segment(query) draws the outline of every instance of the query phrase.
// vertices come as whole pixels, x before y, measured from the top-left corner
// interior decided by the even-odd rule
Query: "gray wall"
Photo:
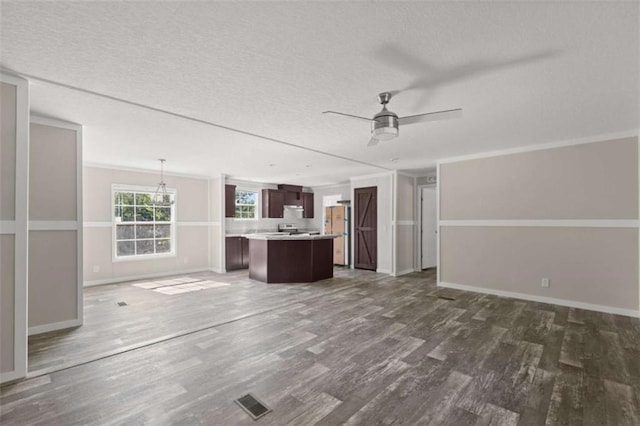
[[[440,282],[447,284],[470,286],[481,289],[502,291],[592,305],[611,311],[632,314],[639,309],[638,234],[638,138],[614,140],[455,162],[443,162],[440,166]],[[541,288],[542,277],[551,279],[551,288]]]
[[[0,86],[1,90],[0,95],[1,106],[0,123],[0,166],[2,171],[0,178],[1,199],[0,204],[0,221],[15,221],[15,215],[16,142],[16,86],[2,82]],[[0,286],[0,321],[0,373],[7,373],[14,371],[14,303],[15,277],[14,273],[15,243],[15,235],[3,233],[0,237]]]
[[[220,198],[219,179],[192,178],[165,174],[165,181],[168,188],[173,188],[177,190],[176,213],[176,256],[139,260],[114,260],[113,254],[112,213],[112,185],[117,184],[150,187],[154,191],[160,178],[157,172],[143,172],[91,166],[84,168],[84,265],[84,274],[85,286],[145,277],[174,274],[219,268]]]
[[[13,76],[0,73],[0,236],[0,382],[6,382],[26,376],[27,356],[27,278],[28,190],[27,186],[28,178],[29,119],[28,102],[28,81]]]
[[[29,169],[29,264],[28,323],[30,335],[32,334],[80,325],[82,320],[80,275],[78,269],[82,253],[78,234],[82,228],[81,218],[78,214],[78,173],[82,174],[78,141],[81,130],[31,122],[30,126]]]
[[[415,268],[414,262],[415,256],[415,232],[416,227],[415,210],[415,182],[413,177],[398,174],[396,177],[396,207],[395,228],[396,236],[395,240],[396,244],[395,259],[395,274],[400,275],[413,272]]]

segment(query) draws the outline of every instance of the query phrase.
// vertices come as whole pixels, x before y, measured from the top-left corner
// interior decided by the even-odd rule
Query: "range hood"
[[[303,206],[299,205],[284,205],[284,208],[288,210],[300,211],[304,211],[304,210]]]

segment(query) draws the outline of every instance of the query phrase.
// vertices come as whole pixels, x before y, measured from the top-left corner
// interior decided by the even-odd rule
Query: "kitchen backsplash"
[[[226,218],[226,233],[243,233],[249,231],[269,231],[277,232],[277,225],[280,223],[288,223],[295,224],[298,229],[308,229],[313,227],[314,223],[313,219],[302,219],[302,210],[286,209],[285,207],[283,218],[274,219],[268,218],[262,218],[254,220]]]

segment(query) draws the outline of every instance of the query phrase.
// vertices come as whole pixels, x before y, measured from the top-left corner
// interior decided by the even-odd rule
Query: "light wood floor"
[[[39,357],[41,371],[78,362],[85,363],[3,387],[0,392],[1,425],[45,424],[50,425],[97,424],[212,424],[216,425],[301,424],[554,425],[640,425],[640,320],[538,303],[436,288],[432,271],[395,278],[363,271],[336,270],[336,278],[311,285],[265,285],[248,280],[246,272],[223,275],[207,274],[211,280],[232,280],[234,285],[180,295],[163,295],[124,284],[87,290],[86,326],[67,334],[56,334],[30,343],[30,354]],[[274,410],[255,423],[232,401],[250,391]],[[95,349],[80,356],[74,354],[95,344],[105,348],[112,342],[125,352],[87,363]],[[139,337],[160,341],[132,349]],[[121,298],[129,304],[125,307],[116,307]],[[209,327],[194,332],[195,325]]]

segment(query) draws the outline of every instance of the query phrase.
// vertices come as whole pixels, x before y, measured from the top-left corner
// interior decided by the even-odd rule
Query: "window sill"
[[[177,258],[177,255],[174,251],[173,253],[161,254],[140,255],[136,256],[123,256],[121,257],[113,256],[112,261],[114,263],[126,262],[139,261],[160,260],[164,259]]]

